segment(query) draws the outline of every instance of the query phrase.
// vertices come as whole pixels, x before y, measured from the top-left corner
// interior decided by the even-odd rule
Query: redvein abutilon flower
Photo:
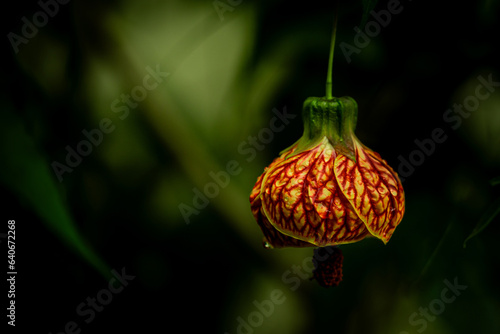
[[[405,206],[403,189],[397,174],[378,154],[361,143],[354,133],[357,119],[357,103],[350,97],[332,97],[332,69],[338,9],[336,10],[329,57],[325,97],[310,97],[304,102],[303,111],[304,133],[295,144],[281,152],[258,179],[250,195],[251,210],[264,235],[264,245],[268,248],[297,247],[320,247],[315,250],[313,278],[324,287],[337,286],[342,279],[342,266],[343,256],[338,245],[356,242],[368,237],[375,237],[387,243],[402,219]],[[327,252],[327,256],[320,256],[320,250]]]
[[[250,198],[252,212],[263,233],[266,247],[270,248],[293,247],[327,247],[356,242],[368,237],[375,237],[387,243],[403,217],[404,211],[404,192],[398,176],[388,164],[378,154],[361,143],[354,133],[357,117],[357,104],[351,97],[329,98],[310,97],[305,102],[303,108],[304,134],[295,144],[281,152],[279,157],[272,162],[258,179],[251,193]]]

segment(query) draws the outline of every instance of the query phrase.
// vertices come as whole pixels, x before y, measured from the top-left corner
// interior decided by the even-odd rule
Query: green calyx
[[[303,107],[303,113],[304,131],[303,136],[293,145],[298,144],[297,148],[289,157],[315,147],[326,137],[337,153],[340,153],[355,161],[355,153],[353,140],[357,119],[357,103],[353,98],[346,96],[344,97],[327,99],[326,97],[310,97],[305,100]]]

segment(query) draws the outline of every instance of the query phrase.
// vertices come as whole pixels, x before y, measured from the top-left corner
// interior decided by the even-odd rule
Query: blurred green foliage
[[[270,125],[274,109],[298,116],[307,96],[323,96],[334,2],[241,1],[219,16],[212,1],[116,1],[73,1],[60,8],[16,54],[7,38],[3,41],[8,61],[2,68],[1,123],[2,191],[7,195],[3,214],[14,217],[19,227],[19,252],[26,275],[19,299],[26,299],[26,314],[39,332],[59,331],[72,319],[88,332],[118,331],[138,326],[146,333],[160,326],[171,332],[181,325],[183,332],[238,333],[239,317],[246,320],[274,290],[281,290],[286,300],[252,330],[256,333],[492,333],[500,331],[499,254],[494,247],[499,230],[497,214],[482,232],[461,246],[499,194],[489,183],[500,171],[500,90],[494,92],[454,130],[442,119],[445,111],[474,93],[478,75],[489,76],[500,82],[497,41],[500,30],[498,0],[473,3],[401,1],[402,10],[349,61],[337,47],[334,60],[333,95],[350,95],[359,103],[358,137],[398,171],[401,156],[407,159],[418,148],[414,141],[429,138],[433,129],[442,128],[448,138],[405,179],[406,215],[387,246],[372,239],[344,247],[344,280],[338,288],[326,290],[297,272],[307,273],[307,260],[313,249],[266,250],[261,246],[262,235],[250,212],[248,197],[256,178],[280,151],[297,140],[303,131],[299,116],[264,144],[258,134]],[[137,278],[88,325],[74,311],[78,304],[108,285],[100,273],[124,267]],[[385,10],[389,2],[340,1],[337,43],[355,44],[355,28],[361,24],[364,9]],[[54,161],[65,163],[68,146],[76,150],[86,131],[98,130],[103,119],[109,119],[112,129],[59,183],[51,165]],[[241,168],[202,208],[195,208],[196,190],[204,193],[214,174],[225,171],[232,160]],[[426,319],[419,309],[436,307],[447,281],[456,279],[468,287],[437,316]],[[3,32],[22,34],[23,16],[31,19],[41,6],[22,2],[9,9]],[[170,73],[153,89],[144,89],[148,68]],[[196,209],[187,223],[178,206],[183,203]]]

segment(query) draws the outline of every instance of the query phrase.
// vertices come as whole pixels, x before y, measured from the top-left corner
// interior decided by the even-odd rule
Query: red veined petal
[[[356,147],[356,162],[344,156],[339,155],[335,161],[335,175],[338,183],[343,193],[355,209],[358,215],[363,221],[371,234],[381,239],[384,243],[388,242],[397,226],[401,221],[404,211],[404,192],[400,181],[397,175],[387,163],[378,154],[360,144],[357,140],[354,140]]]
[[[269,169],[263,181],[261,196],[263,212],[274,227],[282,233],[318,246],[335,245],[358,241],[368,234],[366,228],[349,203],[338,188],[333,171],[333,162],[335,158],[334,150],[325,138],[321,144],[310,150],[302,152]]]

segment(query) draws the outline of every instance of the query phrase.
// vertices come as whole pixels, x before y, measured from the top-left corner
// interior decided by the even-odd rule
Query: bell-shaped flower
[[[264,245],[269,248],[294,247],[324,247],[356,242],[368,237],[375,237],[387,243],[402,219],[405,208],[404,192],[400,180],[394,171],[378,154],[361,143],[354,133],[357,117],[357,104],[351,97],[329,98],[310,97],[305,101],[303,109],[304,132],[302,137],[294,144],[280,153],[279,157],[272,162],[258,179],[251,193],[250,198],[252,212],[264,235]]]

